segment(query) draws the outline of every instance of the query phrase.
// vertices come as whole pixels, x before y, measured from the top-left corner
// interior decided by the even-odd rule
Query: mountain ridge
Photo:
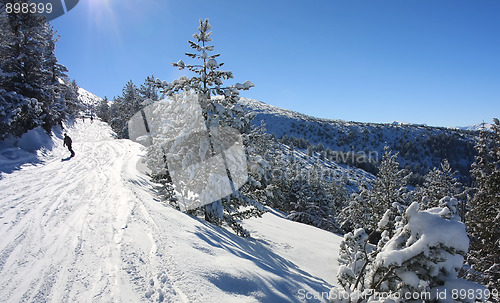
[[[357,163],[341,161],[341,163],[361,168],[375,174],[377,165],[384,151],[384,146],[388,145],[393,152],[399,153],[399,161],[401,166],[413,172],[412,185],[422,184],[424,175],[434,167],[439,166],[442,161],[447,159],[454,170],[458,171],[459,180],[464,183],[469,183],[471,179],[469,170],[475,155],[474,146],[478,135],[478,131],[416,124],[396,123],[368,123],[331,119],[317,118],[286,109],[282,109],[253,99],[241,98],[240,103],[245,109],[255,114],[254,125],[259,125],[263,121],[268,133],[273,135],[283,143],[290,144],[303,149],[311,148],[316,152],[329,154],[335,156],[333,152],[347,154],[374,154],[378,155],[373,163]]]
[[[283,143],[306,151],[309,147],[315,152],[333,161],[353,167],[362,169],[372,174],[376,174],[377,166],[386,145],[395,152],[399,153],[399,164],[413,173],[411,184],[415,185],[422,184],[424,175],[434,167],[438,167],[444,159],[448,160],[454,170],[458,171],[458,177],[461,182],[468,184],[471,180],[469,171],[475,155],[474,147],[478,134],[478,130],[432,126],[394,121],[389,123],[371,123],[319,118],[300,113],[292,110],[280,108],[257,100],[241,97],[239,103],[246,110],[255,114],[253,124],[257,126],[263,121],[268,132],[274,136]],[[84,89],[80,89],[80,100],[94,108],[102,98],[95,95]],[[356,163],[355,156],[360,154],[377,156],[369,161],[362,163]]]

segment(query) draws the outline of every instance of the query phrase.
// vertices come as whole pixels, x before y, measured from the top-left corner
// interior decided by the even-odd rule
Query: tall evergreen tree
[[[128,138],[128,123],[129,119],[143,107],[142,103],[143,99],[141,98],[139,90],[131,79],[125,86],[122,91],[122,95],[114,98],[113,102],[110,108],[110,114],[111,116],[110,125],[120,138]]]
[[[105,96],[99,103],[97,106],[96,111],[96,115],[103,121],[108,123],[110,120],[110,110],[109,101],[107,97]]]
[[[79,92],[78,93],[79,87],[75,80],[70,80],[66,75],[60,75],[59,78],[59,89],[62,99],[64,99],[67,114],[74,116],[78,115],[83,108],[83,104],[81,102],[78,98]]]
[[[480,271],[480,274],[474,274],[471,270],[470,277],[486,285],[491,289],[500,289],[500,121],[494,118],[494,124],[492,125],[493,133],[483,129],[480,135],[480,139],[476,146],[477,155],[471,171],[477,187],[477,191],[470,204],[470,210],[468,214],[468,220],[469,232],[471,239],[471,249],[468,259],[474,270]]]
[[[19,136],[31,129],[41,125],[47,131],[63,119],[66,113],[66,104],[72,96],[66,94],[67,85],[59,80],[65,77],[66,68],[58,63],[55,54],[55,45],[57,41],[54,30],[46,21],[45,17],[38,14],[7,14],[5,10],[5,1],[0,1],[0,140],[11,134]]]
[[[0,81],[0,103],[2,107],[0,112],[2,116],[1,120],[4,132],[1,137],[5,137],[9,133],[13,133],[18,136],[42,123],[40,118],[42,114],[42,101],[39,94],[43,86],[41,82],[43,78],[40,72],[42,68],[42,52],[40,34],[42,21],[41,17],[30,14],[6,14],[4,4],[2,1],[0,15],[1,40]]]
[[[377,178],[371,190],[369,203],[371,210],[371,217],[369,223],[369,229],[372,231],[376,230],[378,223],[382,218],[385,213],[394,203],[407,204],[407,184],[412,174],[403,169],[399,169],[398,154],[393,154],[389,147],[385,145],[384,154],[378,170]]]
[[[210,54],[214,51],[214,46],[209,44],[212,40],[210,31],[212,28],[207,19],[200,21],[199,32],[193,35],[196,41],[187,41],[196,53],[186,53],[187,56],[198,61],[200,63],[192,64],[186,64],[181,60],[171,64],[181,70],[187,69],[197,75],[190,78],[183,76],[176,80],[170,83],[157,79],[149,78],[161,91],[165,95],[170,96],[178,92],[192,89],[200,95],[199,100],[207,126],[227,125],[235,128],[243,133],[247,133],[251,130],[250,123],[252,117],[243,113],[240,105],[236,104],[239,99],[239,90],[247,90],[255,85],[251,82],[246,80],[243,84],[237,83],[234,85],[224,86],[224,80],[235,78],[231,71],[218,70],[225,64],[216,61],[220,54]]]
[[[146,100],[148,99],[152,101],[156,101],[160,100],[160,96],[158,92],[158,88],[150,81],[146,81],[139,88],[138,90],[141,97],[141,99]],[[154,76],[150,77],[147,78],[154,78]]]
[[[170,83],[149,77],[150,82],[160,89],[162,94],[170,96],[180,92],[192,90],[198,95],[198,99],[208,132],[215,127],[228,126],[238,130],[243,136],[244,143],[248,143],[248,134],[253,130],[250,123],[253,115],[243,111],[242,107],[238,104],[240,90],[247,90],[255,85],[249,81],[229,86],[224,86],[224,81],[233,78],[232,72],[219,69],[224,64],[216,61],[220,54],[212,54],[214,46],[210,44],[212,31],[208,19],[200,20],[198,32],[193,35],[194,41],[188,41],[194,52],[185,54],[198,63],[188,64],[181,60],[171,64],[181,70],[187,69],[196,75],[190,78],[184,76]],[[207,221],[217,224],[226,223],[240,235],[247,236],[248,234],[237,221],[250,216],[259,216],[262,212],[262,206],[256,201],[243,194],[234,188],[233,194],[221,200],[215,202],[204,207],[204,216]],[[209,138],[211,151],[214,151],[214,139],[210,134]],[[248,160],[252,160],[252,151],[247,147],[247,154]],[[259,182],[250,182],[251,186],[264,186]],[[161,150],[161,146],[153,146],[150,148]],[[259,165],[266,165],[266,161],[258,161]]]

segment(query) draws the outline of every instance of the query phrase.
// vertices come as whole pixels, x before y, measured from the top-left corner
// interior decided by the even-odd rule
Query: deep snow
[[[261,218],[251,219],[245,222],[245,227],[251,231],[252,239],[241,238],[228,231],[178,211],[158,200],[154,193],[154,185],[137,167],[143,153],[142,146],[129,140],[115,140],[108,126],[100,121],[88,121],[76,123],[66,130],[72,138],[76,157],[68,159],[69,153],[62,145],[60,134],[54,137],[51,149],[30,158],[29,164],[3,171],[0,181],[0,302],[236,302],[285,302],[314,301],[313,296],[328,292],[336,281],[338,246],[341,240],[339,236],[313,227],[284,219],[280,213],[272,210]],[[16,151],[10,150],[8,154],[15,158]]]

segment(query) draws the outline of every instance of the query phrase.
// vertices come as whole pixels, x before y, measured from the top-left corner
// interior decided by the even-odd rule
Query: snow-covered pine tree
[[[108,122],[112,128],[120,138],[128,138],[128,123],[132,116],[144,108],[150,102],[159,100],[158,89],[154,84],[150,82],[148,77],[142,85],[138,88],[132,80],[128,81],[122,90],[122,95],[114,97],[111,103],[106,98],[96,107],[97,114],[102,120]],[[146,99],[149,102],[145,103]]]
[[[349,198],[345,206],[340,210],[337,220],[344,231],[349,232],[360,228],[364,228],[369,225],[370,215],[371,211],[370,207],[373,203],[370,203],[370,198],[371,200],[369,185],[363,183],[358,192],[353,193]]]
[[[344,290],[333,288],[330,295],[331,302],[354,302],[358,303],[395,301],[402,302],[474,302],[476,298],[484,297],[484,288],[477,284],[458,278],[458,274],[463,264],[465,254],[467,253],[469,242],[464,225],[456,214],[456,204],[449,200],[442,199],[442,206],[423,211],[419,210],[419,205],[416,201],[407,208],[398,208],[394,210],[402,215],[398,218],[399,224],[394,226],[393,236],[389,238],[383,236],[376,247],[368,243],[368,237],[362,228],[346,235],[341,245],[339,261],[341,265],[337,277]],[[462,289],[466,290],[467,295],[462,296],[458,293]],[[384,225],[388,221],[383,219],[379,225]]]
[[[109,101],[107,97],[106,96],[98,102],[100,103],[96,106],[96,115],[103,121],[108,123],[110,119],[110,110]]]
[[[240,190],[248,197],[256,201],[260,201],[265,204],[275,208],[280,208],[283,203],[283,196],[280,190],[280,186],[276,186],[274,178],[279,176],[278,174],[274,175],[273,170],[282,154],[273,135],[266,133],[266,128],[265,124],[262,120],[260,126],[253,128],[251,132],[244,137],[248,139],[244,142],[247,147],[247,158],[249,170],[249,181]]]
[[[345,201],[347,194],[344,187],[331,178],[328,178],[328,171],[317,163],[306,166],[297,161],[285,166],[288,171],[287,178],[287,186],[283,191],[288,205],[287,209],[290,213],[288,216],[289,219],[321,228],[333,232],[344,233],[336,221],[337,212],[340,211],[340,206]]]
[[[80,102],[78,98],[78,87],[73,86],[73,84],[69,82],[69,78],[64,75],[60,75],[57,79],[53,86],[53,95],[52,93],[54,99],[51,106],[50,111],[51,120],[50,124],[54,124],[62,120],[69,115],[79,113],[76,111],[72,111],[71,108],[76,108],[80,109]]]
[[[181,60],[171,64],[181,70],[186,69],[196,74],[190,78],[183,76],[170,83],[151,78],[147,78],[155,87],[159,88],[161,93],[167,96],[172,96],[177,93],[192,90],[198,94],[198,98],[206,126],[209,131],[215,127],[229,126],[237,130],[242,134],[244,143],[248,142],[248,136],[252,128],[250,124],[253,114],[245,112],[238,103],[240,90],[247,90],[254,86],[252,82],[246,81],[242,84],[238,83],[228,86],[224,86],[224,80],[233,79],[232,71],[224,71],[219,68],[224,64],[216,60],[221,54],[212,54],[214,46],[209,44],[212,40],[211,35],[211,26],[208,19],[200,20],[198,32],[193,35],[194,41],[187,41],[195,53],[185,53],[190,58],[198,62],[194,64],[187,64]],[[263,207],[258,202],[237,191],[232,195],[204,207],[204,216],[207,221],[220,225],[224,222],[240,235],[247,236],[248,232],[243,229],[238,220],[253,216],[261,216]],[[162,147],[152,145],[150,154],[158,155],[162,151]],[[266,161],[257,161],[263,170],[268,165]],[[247,146],[247,157],[252,160],[252,152]],[[210,144],[212,151],[214,145],[212,136],[209,136]],[[257,181],[249,186],[262,186]],[[155,165],[163,165],[159,163]]]
[[[66,99],[62,99],[61,93],[66,86],[58,80],[65,76],[66,69],[62,65],[58,64],[55,55],[55,46],[57,39],[53,30],[42,15],[34,14],[7,14],[5,10],[5,1],[0,1],[0,135],[1,140],[9,134],[19,136],[31,129],[41,125],[48,131],[64,118],[65,103]]]
[[[314,167],[307,171],[303,168],[301,169],[297,168],[298,173],[296,174],[294,179],[290,180],[291,184],[290,192],[294,193],[293,198],[290,202],[291,206],[291,211],[288,218],[292,220],[319,227],[325,224],[324,220],[330,217],[329,209],[328,205],[329,201],[325,191],[321,185],[321,180],[322,176],[319,175],[318,167]]]
[[[172,65],[180,70],[187,69],[197,75],[190,78],[183,76],[176,80],[170,83],[158,79],[148,78],[155,85],[160,88],[162,93],[168,96],[187,90],[193,90],[199,94],[200,105],[208,128],[212,126],[222,126],[227,125],[237,129],[242,133],[248,133],[250,130],[250,121],[253,117],[243,113],[241,106],[237,104],[240,90],[248,90],[255,85],[251,81],[246,81],[242,84],[238,83],[228,86],[223,86],[225,80],[232,79],[234,76],[231,71],[218,70],[225,63],[220,63],[216,60],[221,54],[210,54],[214,51],[214,46],[209,44],[212,40],[210,36],[212,27],[209,23],[209,19],[200,20],[199,32],[193,35],[196,41],[188,41],[191,48],[197,53],[186,53],[187,56],[200,62],[197,64],[187,64],[180,60]]]
[[[67,114],[68,114],[74,117],[78,115],[81,111],[85,109],[83,104],[78,98],[79,94],[78,90],[80,89],[75,80],[71,80],[64,75],[59,76],[60,80],[61,87],[59,89],[61,96],[65,101]]]
[[[146,80],[139,88],[138,90],[142,100],[160,101],[159,91],[159,89],[150,81]],[[154,75],[151,76],[146,79],[154,79]]]
[[[399,292],[403,298],[405,293],[429,293],[435,296],[438,292],[447,291],[447,298],[451,298],[453,289],[458,287],[462,288],[481,289],[480,286],[458,278],[458,273],[463,265],[464,257],[467,252],[469,242],[464,225],[456,214],[456,204],[448,203],[442,199],[442,206],[424,211],[419,211],[419,204],[415,202],[405,211],[404,224],[401,228],[397,228],[395,234],[381,249],[367,275],[369,277],[368,286],[376,291],[388,291]],[[463,298],[464,302],[470,298]]]
[[[456,173],[451,167],[448,160],[444,159],[440,166],[429,171],[424,178],[425,180],[423,185],[420,189],[419,196],[428,198],[422,201],[422,209],[437,207],[440,200],[445,197],[457,197],[460,193],[461,185],[455,177]]]
[[[278,209],[287,213],[291,211],[293,205],[288,201],[291,194],[290,189],[293,184],[290,180],[295,178],[300,166],[294,159],[293,143],[288,142],[289,146],[285,145],[287,140],[280,139],[279,141],[272,135],[266,133],[262,121],[261,126],[257,130],[256,136],[252,137],[252,142],[256,142],[255,148],[257,153],[264,155],[265,159],[269,164],[269,168],[267,172],[267,185],[265,189],[267,198],[266,205]]]
[[[66,73],[68,72],[66,67],[58,63],[55,53],[55,48],[59,38],[56,33],[48,23],[43,24],[43,37],[45,47],[43,51],[45,75],[47,79],[45,90],[48,94],[48,100],[44,103],[45,113],[45,124],[50,127],[55,125],[69,115],[74,117],[84,108],[78,97],[78,86],[75,80],[70,80]]]
[[[480,138],[476,146],[477,155],[473,164],[471,172],[478,190],[470,203],[470,209],[467,220],[471,239],[471,249],[469,253],[468,262],[474,267],[469,273],[469,278],[488,286],[491,290],[496,289],[500,289],[500,121],[494,118],[494,124],[492,125],[493,133],[484,129],[481,131]],[[480,274],[473,274],[478,270]]]
[[[32,14],[7,14],[5,11],[5,4],[2,0],[0,15],[1,38],[0,59],[0,99],[1,113],[0,123],[2,123],[2,139],[9,133],[13,133],[18,136],[35,127],[42,124],[40,117],[42,112],[41,103],[37,98],[36,90],[40,87],[39,81],[33,83],[27,82],[34,77],[25,73],[31,73],[32,70],[25,68],[40,60],[41,52],[38,43],[40,39],[33,39],[37,30],[39,30],[41,22],[38,17],[30,17]],[[41,68],[41,62],[37,62],[39,67],[33,69],[36,74]],[[33,54],[33,58],[28,57]]]
[[[125,86],[122,91],[122,95],[114,98],[112,105],[110,107],[110,114],[111,116],[110,125],[120,138],[128,138],[128,123],[129,119],[143,107],[142,100],[140,95],[139,90],[131,79]]]
[[[385,145],[384,150],[384,154],[378,170],[377,177],[370,192],[371,199],[369,200],[371,211],[368,228],[372,231],[376,230],[378,223],[382,218],[386,211],[391,207],[393,203],[399,203],[403,205],[408,203],[407,187],[406,187],[411,176],[405,169],[399,169],[398,153],[393,154],[389,147]]]
[[[366,273],[366,266],[368,266],[371,256],[375,251],[375,246],[368,244],[368,236],[363,228],[358,228],[344,235],[343,239],[340,245],[338,262],[340,266],[337,275],[339,283],[349,295],[353,291],[359,289],[358,286],[360,282],[364,281]]]

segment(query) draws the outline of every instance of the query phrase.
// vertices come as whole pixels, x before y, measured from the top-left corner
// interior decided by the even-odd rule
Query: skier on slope
[[[72,140],[65,132],[64,137],[64,141],[63,146],[67,146],[69,151],[71,152],[71,157],[74,157],[75,155],[75,154],[72,148]]]

